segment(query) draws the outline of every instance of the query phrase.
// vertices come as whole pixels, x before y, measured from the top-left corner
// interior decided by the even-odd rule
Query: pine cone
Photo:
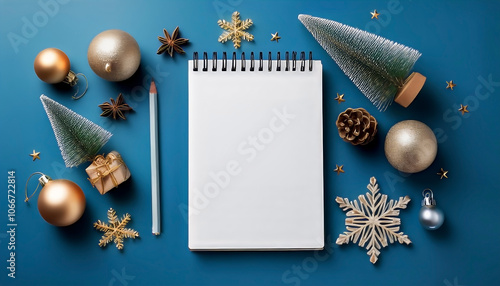
[[[349,142],[354,145],[365,145],[372,141],[377,132],[377,122],[375,118],[368,113],[365,109],[361,108],[351,109],[353,108],[349,108],[343,112],[339,114],[336,124],[340,136],[344,141]]]

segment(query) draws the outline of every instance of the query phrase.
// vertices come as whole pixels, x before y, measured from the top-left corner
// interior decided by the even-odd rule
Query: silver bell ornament
[[[445,216],[441,209],[436,207],[436,202],[433,197],[433,192],[429,189],[425,189],[422,194],[424,198],[421,203],[422,207],[419,213],[419,220],[422,226],[426,229],[431,230],[435,230],[439,228],[443,224]]]

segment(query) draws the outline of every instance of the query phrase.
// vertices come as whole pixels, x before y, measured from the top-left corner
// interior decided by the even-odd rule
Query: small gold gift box
[[[105,157],[102,155],[97,155],[94,160],[90,166],[85,169],[89,177],[89,180],[93,187],[97,188],[101,195],[106,193],[128,179],[132,175],[118,152],[112,151]]]

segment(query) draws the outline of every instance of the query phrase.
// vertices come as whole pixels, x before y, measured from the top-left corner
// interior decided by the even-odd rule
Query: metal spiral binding
[[[203,55],[203,69],[204,73],[206,71],[208,71],[208,57],[206,52],[204,52]]]
[[[241,71],[245,71],[246,67],[246,63],[245,54],[246,53],[242,52],[241,57]]]
[[[281,61],[280,52],[277,52],[277,64],[276,71],[281,71]]]
[[[252,71],[254,71],[254,54],[255,53],[251,52],[251,60],[250,71],[254,72]]]
[[[289,52],[287,51],[285,55],[286,64],[285,71],[289,71]]]
[[[194,52],[193,55],[193,71],[198,71],[198,52]]]
[[[233,52],[232,59],[232,66],[231,71],[236,71],[236,52]]]
[[[217,52],[213,52],[212,63],[212,71],[217,71]]]
[[[293,51],[291,59],[292,64],[290,69],[290,54],[287,50],[285,54],[285,71],[297,71],[297,52]],[[300,54],[300,71],[302,72],[306,71],[306,55],[303,50]],[[193,52],[193,71],[199,71],[199,59],[198,52]],[[231,62],[231,71],[237,71],[237,57],[236,52],[233,52]],[[250,57],[250,66],[249,71],[253,72],[256,70],[255,63],[255,56],[254,52],[251,52]],[[208,56],[207,52],[203,52],[203,59],[202,71],[208,71]],[[213,52],[212,59],[212,71],[217,71],[217,65],[218,61],[217,52]],[[227,53],[223,51],[222,58],[222,64],[221,71],[227,71]],[[264,64],[263,53],[259,51],[259,56],[258,71],[263,71]],[[275,71],[282,71],[281,66],[281,53],[277,51],[276,67]],[[244,52],[242,52],[240,61],[241,63],[241,71],[246,71],[246,58]],[[310,50],[307,62],[308,60],[308,70],[313,71],[313,64],[312,53]],[[270,73],[273,69],[272,62],[272,52],[268,52],[268,70]]]
[[[270,51],[268,54],[268,71],[272,71],[272,54]]]
[[[309,71],[312,71],[313,69],[313,64],[312,55],[312,51],[310,51],[309,54]]]
[[[263,53],[261,52],[259,52],[259,71],[263,71]]]
[[[227,69],[227,56],[226,52],[223,53],[222,64],[222,71],[226,71]]]
[[[305,52],[302,51],[300,57],[301,64],[301,68],[300,71],[304,71],[305,69]]]

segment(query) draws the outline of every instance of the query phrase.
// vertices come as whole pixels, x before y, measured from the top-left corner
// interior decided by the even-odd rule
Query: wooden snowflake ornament
[[[115,209],[110,208],[107,213],[109,223],[106,223],[99,220],[93,224],[95,228],[100,231],[105,232],[101,239],[99,241],[99,246],[102,247],[113,241],[118,249],[123,249],[123,242],[124,238],[134,238],[139,237],[139,233],[135,230],[128,228],[124,228],[131,219],[130,213],[125,214],[122,219],[118,219]]]
[[[399,209],[405,209],[410,201],[408,196],[402,197],[396,202],[391,199],[387,204],[387,195],[379,193],[379,188],[377,183],[375,177],[370,177],[370,183],[367,187],[370,192],[366,192],[366,197],[363,195],[358,195],[359,203],[355,200],[351,202],[346,198],[337,197],[336,200],[342,210],[347,211],[345,223],[347,231],[339,235],[336,241],[337,245],[347,244],[351,241],[356,244],[359,241],[358,245],[364,248],[366,244],[367,253],[370,257],[370,262],[376,264],[381,248],[388,246],[388,239],[391,244],[397,241],[402,244],[406,243],[407,245],[411,243],[410,239],[403,232],[399,232],[401,221],[399,217]]]
[[[218,41],[225,44],[228,40],[232,40],[235,48],[239,48],[241,45],[241,39],[251,41],[254,39],[254,35],[244,31],[254,24],[251,19],[241,20],[239,12],[235,11],[232,15],[232,21],[228,22],[224,20],[218,20],[218,24],[222,29],[226,30],[219,36]]]

